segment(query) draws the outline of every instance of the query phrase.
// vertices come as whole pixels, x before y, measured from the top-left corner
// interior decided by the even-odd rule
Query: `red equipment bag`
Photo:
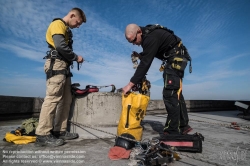
[[[82,89],[76,88],[80,86],[80,85],[79,83],[75,83],[71,85],[71,89],[73,94],[76,96],[83,96],[93,92],[98,92],[99,90],[100,89],[95,86],[87,85],[85,89]]]
[[[162,137],[158,138],[161,142],[167,145],[175,147],[177,151],[193,152],[198,153],[202,153],[202,141],[204,141],[204,137],[199,133],[196,133],[192,135],[187,134],[185,135],[165,135]]]

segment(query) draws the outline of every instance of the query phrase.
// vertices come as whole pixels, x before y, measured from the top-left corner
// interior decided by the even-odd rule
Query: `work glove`
[[[131,59],[133,64],[133,68],[136,69],[137,68],[139,64],[138,65],[138,60],[141,59],[141,55],[139,54],[135,51],[133,51],[131,55]]]
[[[140,60],[142,56],[140,55],[142,54],[140,54],[135,51],[133,51],[131,57],[132,55],[139,58]]]

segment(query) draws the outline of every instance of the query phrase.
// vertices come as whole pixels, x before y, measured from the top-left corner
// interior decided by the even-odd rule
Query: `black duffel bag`
[[[165,144],[168,145],[175,147],[177,151],[193,152],[196,153],[202,153],[202,141],[204,141],[204,137],[199,133],[193,133],[195,134],[177,135],[164,135],[163,137],[157,138],[160,141]]]

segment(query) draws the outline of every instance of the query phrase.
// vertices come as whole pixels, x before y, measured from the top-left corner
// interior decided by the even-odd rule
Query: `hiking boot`
[[[64,140],[62,139],[58,139],[54,136],[51,134],[49,135],[37,135],[35,143],[35,146],[60,146],[64,144]]]
[[[189,125],[185,125],[187,126],[180,128],[182,134],[184,135],[188,133],[193,130]]]
[[[60,139],[67,140],[75,139],[79,137],[80,136],[76,133],[71,133],[67,131],[62,131],[64,132],[53,132],[55,136],[56,137]]]

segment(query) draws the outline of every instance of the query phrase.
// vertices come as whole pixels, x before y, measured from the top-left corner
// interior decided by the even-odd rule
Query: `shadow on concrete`
[[[163,133],[164,126],[161,122],[157,121],[148,120],[144,120],[141,122],[141,126],[143,127],[143,130],[147,130],[146,126],[147,124],[150,125],[150,126],[154,132],[154,135],[156,131],[159,135],[160,136],[161,136],[165,133]]]

